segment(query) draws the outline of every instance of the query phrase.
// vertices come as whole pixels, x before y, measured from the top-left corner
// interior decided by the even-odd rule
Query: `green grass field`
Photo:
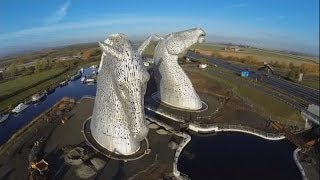
[[[148,45],[144,51],[144,53],[142,54],[149,56],[153,56],[154,50],[157,44],[157,42],[153,41],[151,41],[149,45]]]
[[[312,88],[317,89],[319,90],[320,88],[320,77],[317,75],[308,75],[304,77],[302,82],[301,83],[301,84]]]
[[[243,99],[247,99],[250,103],[254,104],[254,106],[258,112],[259,112],[263,115],[271,116],[272,119],[278,120],[283,123],[302,126],[304,122],[301,116],[299,111],[295,109],[281,101],[275,98],[270,95],[264,93],[253,88],[248,87],[243,84],[241,80],[235,80],[236,75],[235,75],[230,72],[220,68],[208,68],[205,70],[201,70],[194,68],[183,68],[188,71],[200,73],[205,76],[214,79],[220,83],[227,88],[233,88],[237,95]],[[235,78],[221,78],[216,75],[216,71],[221,71],[225,75],[231,77],[233,76]]]
[[[190,49],[201,48],[199,49],[207,50],[222,51],[223,51],[225,46],[223,45],[215,44],[204,43],[200,44],[196,44],[190,47]]]
[[[43,91],[51,86],[60,82],[67,78],[67,77],[76,73],[80,67],[86,67],[99,62],[95,61],[93,62],[83,62],[65,72],[63,68],[59,69],[53,69],[42,72],[41,73],[29,76],[25,76],[17,79],[0,84],[0,95],[7,94],[14,91],[16,92],[27,87],[30,87],[20,92],[15,94],[15,95],[0,101],[0,112],[5,111],[12,108],[17,104],[22,101],[23,101],[39,91]]]
[[[265,114],[269,114],[275,119],[280,120],[286,123],[293,124],[302,123],[304,122],[301,116],[300,112],[290,106],[279,100],[271,96],[259,91],[252,88],[249,88],[245,86],[238,86],[237,90],[241,96],[249,99],[254,105],[259,107]]]
[[[50,79],[52,77],[62,73],[65,69],[63,68],[59,68],[61,69],[53,69],[49,70],[36,74],[26,76],[18,78],[17,79],[6,82],[0,84],[0,97],[5,96],[11,94],[13,94],[21,89],[26,88],[44,80]]]
[[[261,49],[253,48],[240,48],[240,51],[236,52],[226,51],[223,49],[227,46],[224,45],[204,43],[206,44],[196,44],[190,47],[190,49],[198,49],[206,51],[211,51],[217,53],[219,53],[224,56],[232,56],[241,57],[252,56],[262,62],[267,61],[265,62],[277,61],[281,63],[283,62],[287,64],[291,62],[295,64],[295,65],[299,65],[304,62],[310,63],[315,64],[313,63],[319,64],[319,58],[312,57],[306,56],[301,56],[289,54],[287,53],[270,50]]]

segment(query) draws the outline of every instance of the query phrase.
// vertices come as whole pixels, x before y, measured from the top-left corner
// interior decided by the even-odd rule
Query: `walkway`
[[[208,125],[205,127],[199,125],[193,124],[195,123],[190,123],[188,127],[191,130],[195,132],[202,133],[210,133],[215,132],[228,131],[241,132],[254,135],[268,140],[280,140],[285,139],[285,136],[283,134],[279,134],[267,133],[257,129],[252,128],[247,126],[241,125],[223,125],[219,124],[213,125]]]

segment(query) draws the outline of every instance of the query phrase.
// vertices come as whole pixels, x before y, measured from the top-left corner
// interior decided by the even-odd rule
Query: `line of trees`
[[[240,58],[241,57],[231,56],[224,56],[219,53],[212,52],[211,56],[214,57],[221,59],[225,59],[228,60],[242,63],[250,65],[257,66],[262,65],[261,61],[258,60],[252,56],[248,56]]]
[[[299,73],[305,73],[303,74],[310,73],[319,73],[319,64],[303,63],[299,66],[294,65],[292,62],[288,63],[276,61],[270,61],[272,62],[268,64],[271,64],[273,67],[277,68],[289,70],[288,77],[295,78],[299,77]],[[256,66],[261,66],[262,64],[262,62],[252,56],[248,56],[240,58],[235,56],[222,56],[221,54],[213,52],[211,55],[213,57],[229,60],[246,64]]]
[[[101,55],[101,50],[98,48],[89,48],[91,49],[87,49],[80,53],[82,56],[82,58],[76,58],[73,60],[64,60],[66,61],[58,60],[54,60],[50,58],[43,57],[35,62],[34,66],[31,66],[27,67],[23,66],[20,60],[18,60],[10,64],[8,68],[8,72],[4,74],[7,80],[7,78],[12,78],[19,75],[23,75],[21,76],[28,75],[38,73],[51,69],[60,68],[71,68],[77,65],[79,62],[84,61],[95,61],[100,59]]]
[[[293,63],[289,63],[289,69],[290,69],[288,73],[287,72],[287,77],[292,79],[296,79],[298,78],[300,73],[306,74],[309,73],[319,73],[319,65],[310,64],[306,63],[303,63],[299,66],[294,66]]]

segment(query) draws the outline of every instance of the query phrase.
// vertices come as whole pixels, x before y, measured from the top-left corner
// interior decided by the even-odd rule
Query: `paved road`
[[[251,72],[250,78],[254,79],[258,78],[262,78],[262,82],[270,86],[278,91],[284,92],[284,94],[279,94],[281,93],[276,94],[277,98],[281,99],[295,108],[313,117],[313,122],[319,125],[319,117],[313,114],[306,110],[308,104],[313,104],[320,105],[319,96],[319,90],[314,89],[310,88],[294,83],[288,81],[278,77],[274,75],[264,75],[257,70]],[[202,58],[206,58],[209,64],[214,65],[227,69],[235,73],[240,74],[244,70],[248,68],[244,65],[231,63],[227,61],[212,57],[205,56],[200,54],[191,52],[190,51],[184,56],[191,59],[196,60]],[[294,96],[300,98],[306,102],[306,104],[290,99],[290,97]],[[273,92],[272,94],[274,97],[275,95]]]
[[[314,89],[299,85],[295,83],[290,82],[279,77],[274,75],[270,75],[268,76],[264,76],[263,81],[265,83],[271,86],[276,89],[281,89],[282,91],[286,91],[287,93],[295,96],[300,98],[304,100],[310,104],[314,104],[318,105],[320,104],[319,97],[319,90]],[[248,68],[247,67],[243,65],[230,63],[224,60],[222,60],[212,57],[206,57],[196,53],[188,52],[185,56],[194,59],[198,59],[202,57],[203,57],[207,58],[209,63],[211,64],[215,64],[220,67],[227,69],[239,74],[244,70]],[[254,79],[263,75],[261,73],[257,71],[253,71],[251,78],[255,78]]]
[[[299,97],[304,100],[310,104],[314,104],[319,105],[319,91],[317,90],[301,86],[276,77],[274,76],[269,76],[263,81],[266,83],[276,88],[281,89],[295,96]]]

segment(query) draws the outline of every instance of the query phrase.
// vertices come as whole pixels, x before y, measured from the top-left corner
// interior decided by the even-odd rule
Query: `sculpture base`
[[[151,150],[149,147],[149,143],[147,138],[146,138],[140,143],[140,147],[138,151],[133,154],[129,155],[123,155],[112,152],[105,148],[100,145],[92,136],[90,127],[91,117],[84,122],[83,127],[83,133],[87,143],[94,149],[98,152],[107,157],[112,159],[119,160],[128,161],[137,160],[141,158],[145,155],[149,154]]]
[[[201,101],[202,103],[202,107],[200,109],[196,110],[186,109],[173,106],[165,102],[161,101],[160,97],[159,92],[154,93],[152,95],[152,99],[156,102],[169,108],[174,109],[181,111],[194,112],[199,112],[206,111],[208,109],[208,105],[203,101]]]

